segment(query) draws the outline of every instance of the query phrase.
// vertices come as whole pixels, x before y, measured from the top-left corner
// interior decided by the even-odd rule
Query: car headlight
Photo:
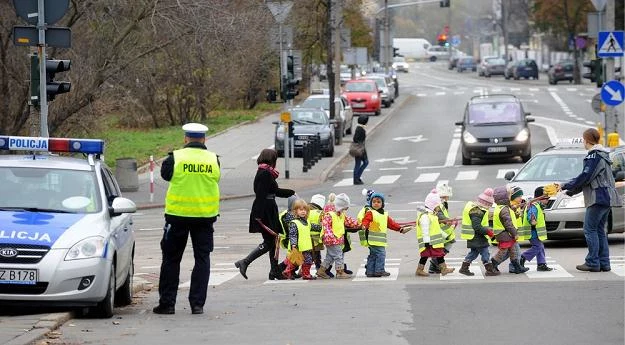
[[[281,126],[280,128],[278,128],[276,136],[278,140],[283,140],[284,138],[285,132],[284,134],[284,130]]]
[[[476,143],[477,141],[477,139],[471,134],[467,131],[464,131],[463,135],[463,139],[465,143],[472,144]]]
[[[374,101],[378,99],[378,95],[372,95],[371,97],[371,101],[372,100]]]
[[[581,193],[571,197],[562,199],[558,205],[558,208],[570,209],[573,208],[585,208],[584,198],[582,193]]]
[[[528,140],[529,136],[529,131],[526,129],[522,129],[517,135],[515,138],[516,141],[524,142]]]
[[[106,243],[104,238],[100,236],[96,236],[87,238],[79,242],[72,246],[66,255],[65,258],[66,261],[83,259],[99,257],[103,257],[105,252],[106,247]]]
[[[319,134],[321,139],[328,139],[331,135],[331,133],[329,132],[323,132]]]

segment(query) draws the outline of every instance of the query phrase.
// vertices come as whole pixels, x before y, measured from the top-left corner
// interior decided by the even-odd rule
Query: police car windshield
[[[537,155],[522,168],[514,180],[519,181],[565,181],[575,177],[581,173],[583,165],[584,151],[580,154],[545,155]]]
[[[21,167],[0,167],[0,183],[3,191],[0,200],[0,210],[18,210],[44,212],[93,213],[101,211],[99,192],[97,186],[95,173],[90,171],[69,170],[61,169],[37,169]]]

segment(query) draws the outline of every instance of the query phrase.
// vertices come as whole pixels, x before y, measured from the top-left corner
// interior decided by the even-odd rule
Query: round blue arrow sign
[[[625,95],[625,87],[621,82],[614,80],[604,83],[604,84],[601,90],[601,97],[603,101],[606,105],[613,106],[618,105],[623,102]]]

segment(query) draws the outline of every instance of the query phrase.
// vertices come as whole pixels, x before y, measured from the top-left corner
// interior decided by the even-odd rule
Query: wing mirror
[[[531,122],[535,122],[535,119],[533,118],[528,117],[526,118],[526,122],[529,122],[527,123]]]
[[[458,121],[460,122],[455,122],[455,125],[458,126],[463,126],[464,124],[464,122],[462,121]]]

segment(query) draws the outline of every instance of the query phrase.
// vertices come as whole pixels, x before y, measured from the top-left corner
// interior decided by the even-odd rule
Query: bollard
[[[309,141],[305,141],[302,147],[302,170],[305,174],[308,170],[308,162],[310,158],[309,157]]]
[[[313,140],[311,139],[306,142],[307,146],[307,158],[308,158],[304,164],[306,165],[308,171],[309,170],[310,170],[314,164],[313,159],[313,149],[314,147]]]
[[[115,177],[122,192],[133,192],[138,191],[139,187],[138,181],[137,164],[136,159],[132,158],[120,158],[116,160]]]
[[[318,135],[317,134],[314,138],[315,143],[314,156],[315,157],[314,160],[315,163],[319,162],[322,156],[321,143],[320,136]]]

